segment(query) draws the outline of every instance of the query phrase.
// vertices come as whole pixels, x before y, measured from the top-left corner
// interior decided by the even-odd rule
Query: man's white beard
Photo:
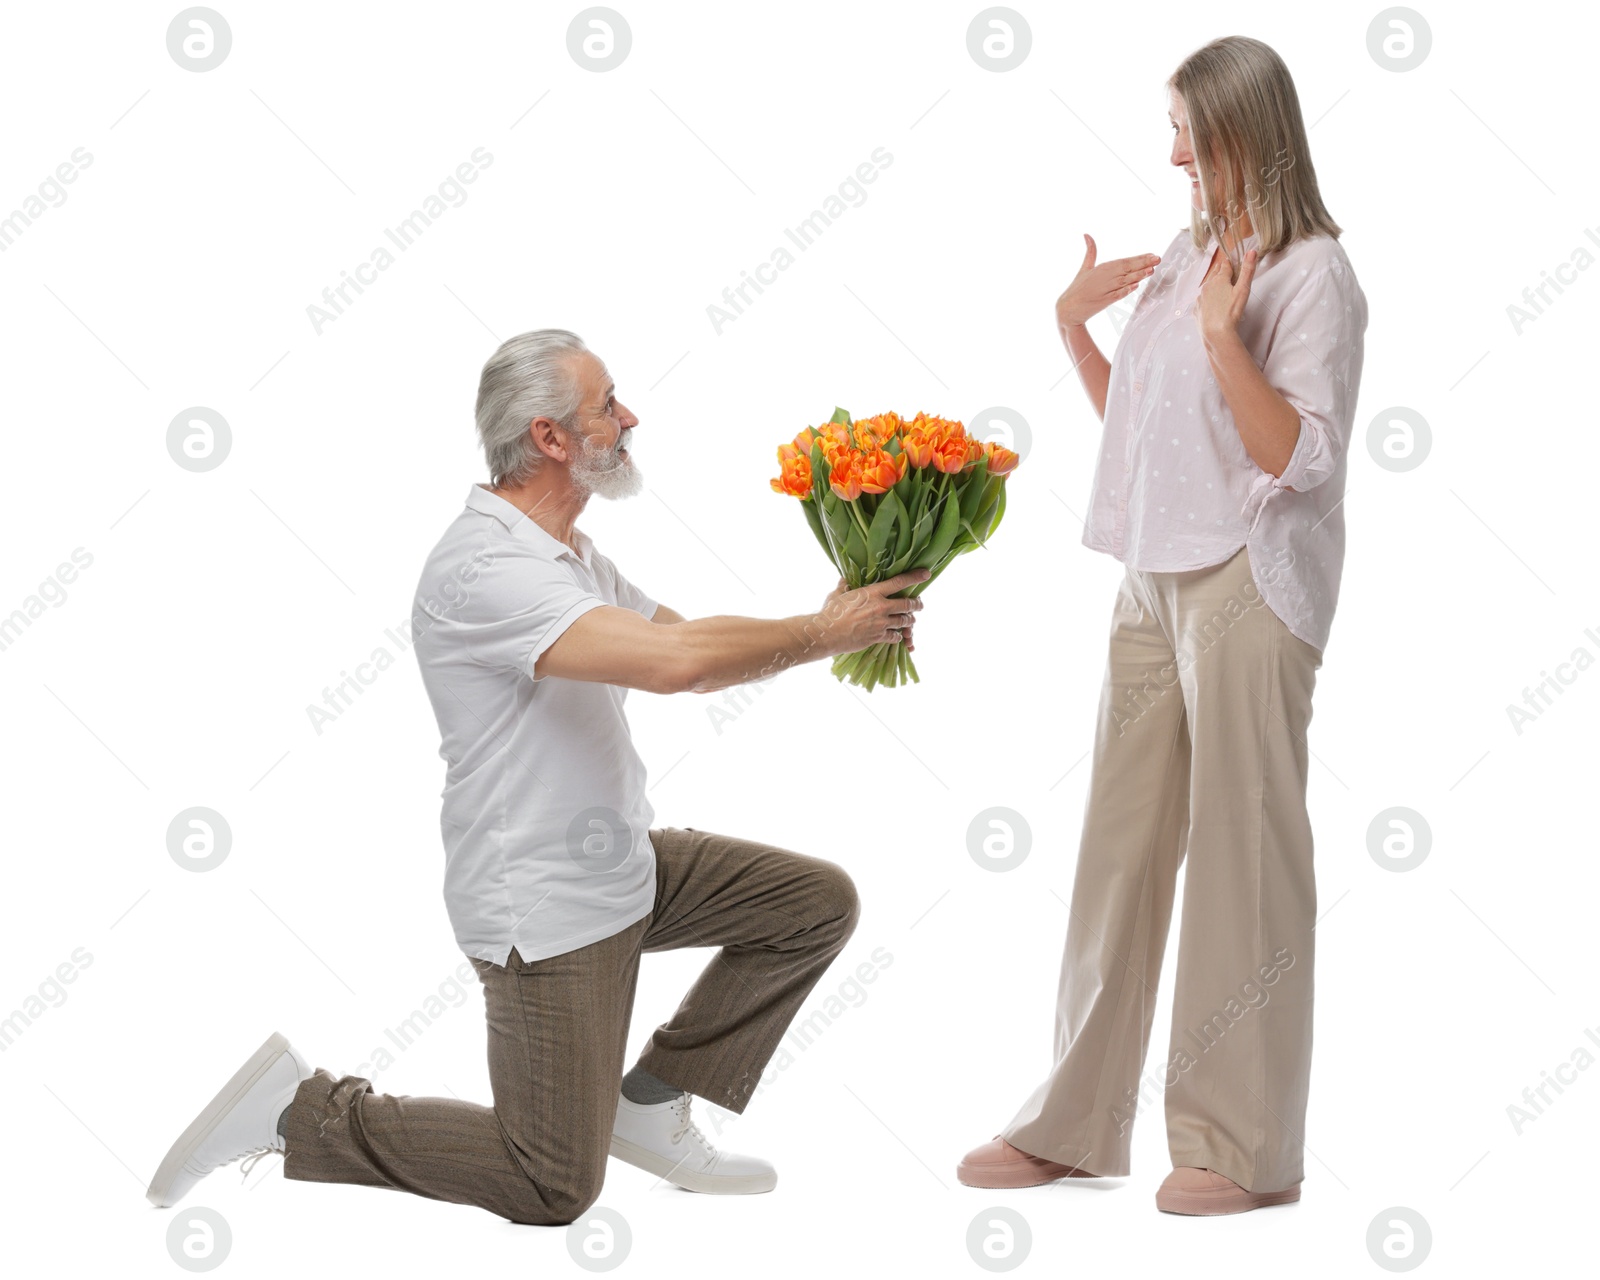
[[[609,448],[592,442],[587,435],[582,438],[580,451],[570,464],[570,474],[574,484],[582,491],[612,500],[634,496],[642,490],[643,475],[629,458],[623,460],[618,450],[629,448],[631,441],[631,428],[620,433],[616,446]]]

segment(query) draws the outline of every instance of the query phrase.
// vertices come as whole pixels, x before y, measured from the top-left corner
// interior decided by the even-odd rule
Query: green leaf
[[[918,484],[914,504],[907,504],[913,518],[913,539],[920,544],[931,536],[936,523],[936,513],[933,507],[939,492],[939,483],[943,473],[923,471],[918,473]]]
[[[909,522],[911,506],[917,486],[918,470],[908,464],[904,475],[895,484],[894,491],[899,498],[907,513]]]
[[[978,512],[987,482],[989,478],[988,472],[987,459],[980,459],[971,470],[961,473],[960,478],[962,484],[961,493],[962,518],[970,523]]]
[[[828,488],[820,499],[823,528],[828,537],[828,544],[832,558],[841,575],[854,585],[846,557],[849,535],[853,526],[853,521],[847,509],[847,504]]]
[[[1002,477],[991,477],[986,487],[983,500],[979,505],[978,513],[971,526],[974,539],[980,545],[985,545],[995,526],[997,513],[1002,506],[1004,489]]]
[[[908,465],[906,475],[896,484],[895,489],[902,502],[913,528],[924,503],[925,496],[928,485],[923,470]]]
[[[912,501],[905,504],[907,520],[902,532],[901,540],[896,545],[896,554],[885,573],[884,577],[892,577],[909,569],[913,560],[926,545],[933,535],[936,519],[928,497],[938,483],[936,478],[928,478],[927,473],[917,471]]]
[[[1002,476],[1002,482],[997,503],[996,510],[989,528],[989,537],[997,530],[1005,513],[1007,502],[1007,487]]]
[[[799,501],[807,521],[824,552],[832,559],[832,550],[826,533],[822,526],[822,519],[819,509],[819,501],[814,495]]]
[[[841,573],[851,588],[858,587],[868,580],[868,569],[865,538],[858,520],[858,508],[855,502],[845,500],[834,494],[830,487],[824,509],[825,525],[832,539]]]
[[[866,541],[856,523],[852,519],[848,526],[848,534],[844,543],[844,553],[851,566],[858,569],[858,576],[852,579],[853,585],[859,585],[866,580],[866,575],[871,566],[867,551]]]
[[[852,420],[850,414],[842,408],[836,406],[830,422],[848,425],[852,424]]]
[[[893,562],[898,562],[909,554],[914,544],[912,533],[912,521],[909,513],[902,504],[898,517],[898,532],[892,555]]]
[[[874,570],[887,565],[891,558],[889,550],[897,522],[905,523],[904,508],[892,488],[881,495],[876,511],[871,520],[867,542],[868,563]]]
[[[931,539],[924,551],[913,560],[913,568],[932,568],[947,554],[959,531],[962,521],[960,504],[954,492],[945,494],[939,521]]]

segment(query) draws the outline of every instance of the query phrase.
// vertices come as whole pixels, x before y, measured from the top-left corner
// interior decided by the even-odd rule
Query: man
[[[568,1224],[598,1198],[608,1153],[681,1186],[706,1193],[770,1191],[777,1177],[767,1161],[715,1150],[691,1120],[693,1094],[741,1114],[792,1017],[854,930],[859,907],[852,880],[832,861],[691,828],[657,827],[623,709],[627,690],[708,692],[888,640],[908,643],[920,601],[889,598],[928,574],[923,569],[852,591],[841,581],[818,613],[774,620],[721,616],[688,621],[629,583],[574,523],[592,494],[623,499],[643,486],[630,449],[638,419],[620,403],[604,364],[570,331],[541,329],[507,340],[483,368],[475,416],[493,483],[476,486],[424,566],[413,609],[415,648],[442,738],[445,899],[456,937],[484,984],[493,1104],[375,1094],[367,1080],[313,1069],[282,1035],[272,1035],[176,1141],[147,1192],[153,1204],[170,1206],[216,1166],[282,1151],[288,1179],[382,1186],[480,1207],[520,1223]],[[640,952],[691,946],[722,948],[629,1072],[622,1073]]]

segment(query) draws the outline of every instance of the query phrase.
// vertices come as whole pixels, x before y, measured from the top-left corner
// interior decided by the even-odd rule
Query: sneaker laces
[[[674,1103],[680,1123],[671,1136],[671,1143],[676,1144],[687,1134],[691,1134],[706,1151],[710,1155],[717,1155],[716,1149],[698,1128],[693,1119],[691,1112],[692,1095],[685,1090]]]
[[[243,1154],[243,1159],[240,1165],[241,1180],[247,1178],[250,1171],[264,1156],[271,1154],[284,1154],[284,1148],[273,1145],[269,1145],[253,1149]],[[233,1157],[237,1160],[241,1157]]]

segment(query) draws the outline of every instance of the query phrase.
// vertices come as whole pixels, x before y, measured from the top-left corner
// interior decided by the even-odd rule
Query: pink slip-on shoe
[[[1095,1177],[1099,1176],[1073,1167],[1028,1154],[997,1137],[969,1152],[956,1167],[958,1180],[968,1186],[996,1189],[1013,1189],[1045,1184],[1066,1177]]]
[[[1156,1207],[1163,1212],[1204,1216],[1231,1214],[1269,1206],[1294,1202],[1300,1199],[1300,1183],[1283,1190],[1267,1192],[1252,1192],[1213,1170],[1190,1167],[1178,1167],[1169,1174],[1156,1193]]]

